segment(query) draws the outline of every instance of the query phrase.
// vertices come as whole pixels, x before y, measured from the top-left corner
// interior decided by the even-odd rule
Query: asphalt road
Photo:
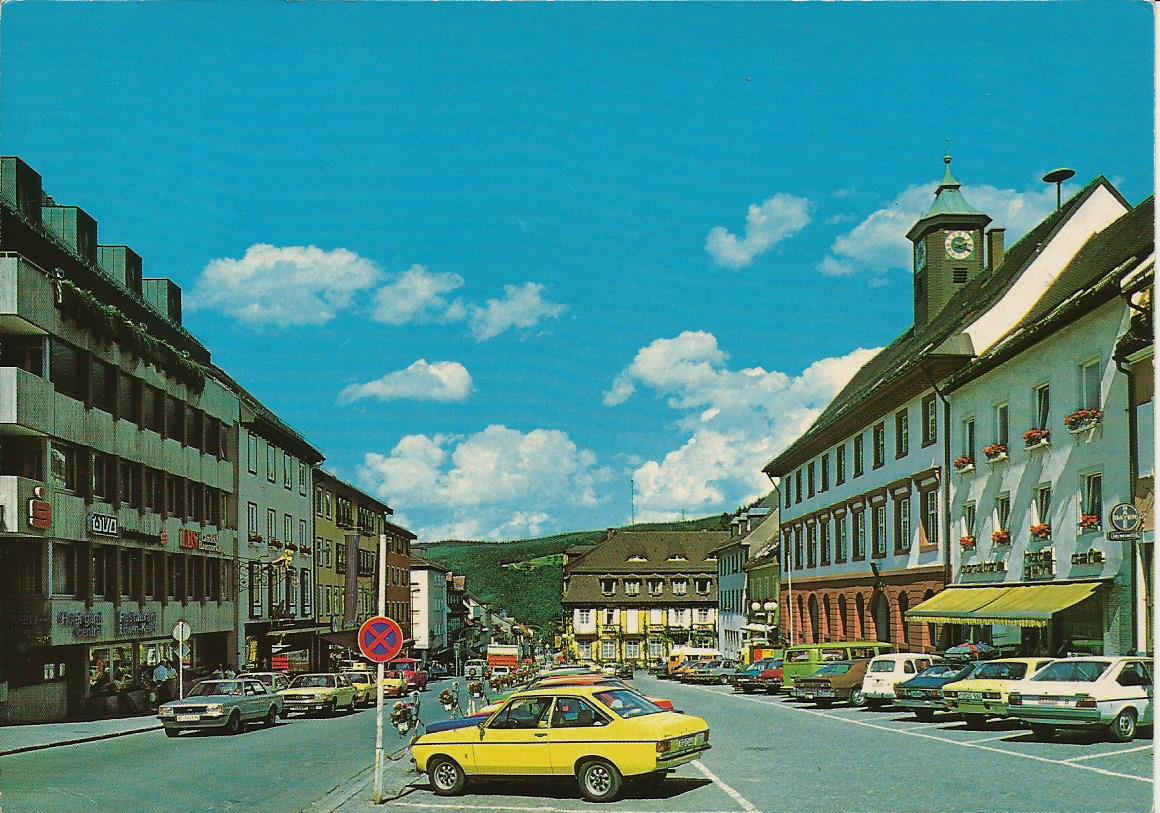
[[[925,725],[896,710],[869,711],[840,707],[824,710],[778,697],[733,694],[727,687],[692,687],[641,677],[634,682],[648,694],[671,698],[683,711],[705,717],[712,725],[712,751],[673,774],[657,792],[634,792],[610,808],[618,811],[744,811],[1139,811],[1151,809],[1152,739],[1119,744],[1078,735],[1041,744],[1011,725],[993,724],[988,731],[972,731],[950,718]],[[389,763],[385,788],[402,794],[382,809],[370,803],[369,772],[374,746],[374,711],[326,719],[291,719],[270,730],[254,729],[240,736],[188,735],[172,740],[157,732],[0,758],[0,809],[5,813],[180,811],[310,811],[366,813],[373,810],[451,812],[559,813],[593,810],[570,781],[475,784],[461,798],[447,799],[432,795],[423,777],[407,772],[407,761]],[[423,695],[425,720],[445,717],[436,702],[441,685]],[[403,741],[388,724],[385,729],[386,750],[395,750]]]

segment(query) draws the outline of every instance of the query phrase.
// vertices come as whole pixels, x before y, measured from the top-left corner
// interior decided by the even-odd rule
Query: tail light
[[[1011,692],[1008,697],[1008,702],[1007,700],[1009,706],[1021,706],[1023,702],[1022,697],[1019,693],[1015,692]]]
[[[706,745],[709,743],[710,731],[711,730],[707,729],[703,732],[703,741]]]
[[[1086,695],[1079,695],[1076,700],[1076,708],[1091,709],[1097,708],[1097,704],[1095,699]]]
[[[904,690],[901,685],[896,684],[893,688],[895,696],[899,698],[904,697]]]
[[[983,692],[984,699],[997,700],[1001,699],[1001,693],[994,691]]]

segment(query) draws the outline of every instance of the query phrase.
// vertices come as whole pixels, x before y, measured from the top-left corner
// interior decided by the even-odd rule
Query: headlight
[[[220,716],[224,714],[224,705],[220,704],[211,704],[206,706],[206,714],[212,716]]]
[[[994,691],[988,691],[983,693],[983,697],[986,699],[995,700],[1001,699],[1001,695],[1000,692]]]
[[[164,717],[175,716],[176,713],[174,708],[169,706],[163,706],[159,708],[158,715]]]
[[[1008,705],[1013,706],[1018,705],[1022,705],[1022,698],[1020,694],[1015,692],[1011,692],[1008,697]]]
[[[943,690],[942,695],[945,699],[946,698],[952,699],[957,697],[958,692],[954,690]]]

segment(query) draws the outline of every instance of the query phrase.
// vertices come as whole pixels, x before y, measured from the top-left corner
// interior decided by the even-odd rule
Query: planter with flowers
[[[1011,542],[1011,535],[1009,530],[997,530],[992,532],[992,540],[995,545],[1009,545]]]
[[[1095,514],[1082,514],[1079,521],[1079,527],[1080,533],[1086,533],[1099,531],[1102,526],[1101,521],[1099,516]]]
[[[1070,414],[1064,418],[1064,423],[1070,433],[1077,434],[1095,428],[1102,420],[1103,414],[1101,410],[1093,408],[1082,408]]]
[[[998,463],[1008,460],[1008,448],[1007,444],[999,443],[995,443],[984,447],[983,452],[989,463]]]
[[[1037,523],[1031,525],[1030,530],[1031,535],[1034,539],[1041,540],[1049,540],[1051,537],[1051,528],[1049,524],[1045,523]]]
[[[299,551],[299,546],[292,542],[288,542],[285,547],[289,550],[294,551]]]
[[[1023,436],[1025,444],[1025,448],[1029,450],[1044,448],[1048,446],[1050,442],[1050,431],[1046,429],[1033,428],[1025,432]]]
[[[248,537],[248,542],[252,545],[259,545],[263,543],[264,540],[261,534],[255,534],[251,533]]]
[[[271,539],[267,542],[269,546],[274,548],[279,549],[283,548],[283,543],[279,540],[275,539]]]
[[[973,535],[964,535],[960,537],[960,545],[962,550],[967,551],[976,549],[976,537]]]
[[[970,456],[960,456],[954,461],[954,465],[957,471],[963,474],[974,472],[974,458]]]

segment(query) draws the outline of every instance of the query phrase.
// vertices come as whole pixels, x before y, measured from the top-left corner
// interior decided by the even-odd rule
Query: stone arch
[[[906,613],[909,608],[909,600],[905,591],[900,591],[897,600],[899,620],[901,626],[902,638],[902,642],[909,649],[913,644],[921,648],[921,641],[916,641],[912,638],[910,626],[906,619]]]
[[[876,641],[893,642],[893,637],[891,627],[891,617],[890,604],[885,593],[878,590],[873,596],[871,604],[871,611],[874,627]]]
[[[867,640],[866,615],[865,601],[862,594],[858,593],[855,600],[856,606],[856,613],[859,636],[859,640]]]
[[[841,634],[842,640],[850,640],[850,635],[849,626],[848,609],[845,595],[839,595],[837,600]]]
[[[835,637],[832,621],[831,604],[829,593],[823,595],[822,604],[822,611],[824,628],[826,639],[832,641]]]
[[[935,623],[930,623],[925,625],[928,643],[932,651],[938,647],[937,638],[937,629]],[[935,594],[933,590],[929,589],[924,593],[923,600],[924,602],[934,597]]]
[[[796,614],[795,621],[795,641],[798,643],[808,643],[805,639],[805,631],[806,627],[804,619],[805,617],[805,607],[804,600],[800,592],[797,597],[795,610]]]
[[[811,593],[808,600],[809,620],[811,637],[809,642],[814,643],[820,642],[820,610],[816,593]]]

